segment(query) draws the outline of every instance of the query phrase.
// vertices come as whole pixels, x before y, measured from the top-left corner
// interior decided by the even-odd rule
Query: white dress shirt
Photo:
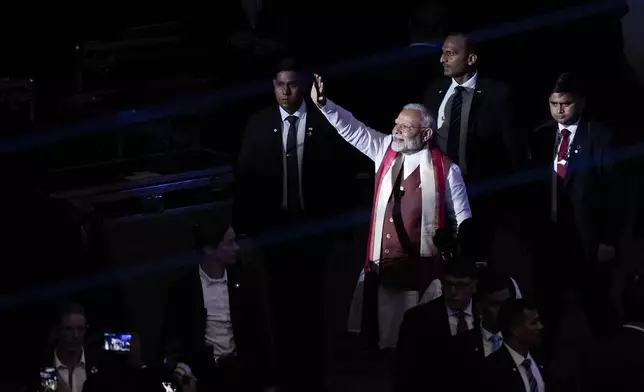
[[[227,280],[227,273],[225,272],[223,278],[219,279],[211,279],[200,267],[199,269],[204,301],[204,305],[206,309],[206,326],[204,338],[206,345],[213,348],[213,355],[216,357],[227,355],[233,353],[235,349],[235,344],[230,310]]]
[[[320,109],[329,122],[345,140],[372,160],[375,165],[375,171],[377,171],[392,141],[392,135],[381,133],[370,128],[358,120],[349,112],[327,99],[326,105]],[[446,180],[445,199],[446,215],[455,219],[458,226],[466,219],[471,218],[471,213],[465,185],[463,181],[460,169],[456,164],[452,163],[449,168]],[[414,161],[413,154],[405,156],[406,162]],[[405,176],[412,172],[406,171],[413,165],[405,163]]]
[[[558,124],[559,135],[561,136],[561,129],[567,129],[570,133],[568,139],[568,152],[572,146],[575,135],[578,128],[579,123],[580,119],[574,124],[566,126],[562,124]],[[560,147],[563,140],[563,136],[558,144],[556,149],[555,154],[553,161],[553,166],[555,173],[557,170],[557,164],[558,160],[557,155]]]
[[[502,335],[500,331],[494,334],[485,329],[481,323],[480,329],[481,330],[483,342],[484,356],[486,357],[493,353],[494,349],[492,339],[493,336],[498,336],[501,343],[503,340]]]
[[[437,129],[441,128],[444,122],[445,118],[445,113],[446,105],[450,98],[455,92],[455,88],[458,86],[463,86],[467,91],[475,89],[478,76],[478,71],[472,77],[462,84],[460,84],[453,79],[451,84],[446,93],[443,99],[439,108],[437,122]]]
[[[298,168],[299,187],[300,203],[303,210],[304,208],[304,203],[302,193],[302,168],[304,145],[306,130],[306,125],[307,109],[306,104],[303,100],[302,104],[298,110],[292,114],[290,114],[281,107],[279,109],[282,121],[282,136],[284,153],[283,158],[283,187],[282,208],[286,209],[288,205],[287,198],[287,161],[286,157],[287,151],[288,136],[290,128],[290,122],[286,119],[290,116],[294,116],[298,118],[297,125],[297,146]]]
[[[59,359],[55,351],[54,352],[54,365],[60,377],[61,381],[70,386],[71,392],[82,392],[83,386],[87,378],[86,365],[84,352],[84,348],[82,350],[80,361],[71,369],[65,366]],[[70,369],[71,371],[71,378],[70,375]]]
[[[526,392],[531,392],[528,378],[527,373],[525,369],[522,364],[526,358],[531,361],[530,369],[537,383],[539,392],[545,392],[545,386],[539,367],[529,353],[527,357],[525,357],[515,351],[506,344],[505,345],[517,367],[520,374],[523,380]]]
[[[458,324],[458,315],[459,311],[450,308],[446,306],[446,310],[448,314],[448,318],[450,327],[451,335],[454,336],[457,334]],[[465,320],[467,324],[468,330],[472,330],[474,323],[474,318],[472,310],[472,302],[471,300],[467,307],[463,310],[465,314]]]

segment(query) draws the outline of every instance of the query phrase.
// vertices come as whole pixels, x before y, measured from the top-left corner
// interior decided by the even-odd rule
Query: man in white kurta
[[[384,134],[370,128],[358,120],[350,113],[326,98],[321,78],[316,74],[316,83],[311,90],[311,97],[326,118],[345,140],[374,161],[377,177],[369,241],[367,270],[371,264],[376,271],[381,260],[391,257],[395,250],[387,246],[392,237],[399,235],[387,228],[395,221],[390,212],[392,194],[398,190],[411,193],[416,191],[418,205],[407,208],[413,214],[407,222],[411,221],[421,227],[410,227],[405,223],[405,230],[416,233],[420,257],[436,257],[439,253],[433,243],[434,231],[446,221],[459,225],[471,216],[466,190],[459,167],[442,156],[431,140],[435,127],[435,122],[424,106],[417,104],[406,105],[398,116],[391,134]],[[440,281],[434,280],[424,292],[413,290],[391,290],[380,285],[377,291],[379,348],[396,348],[398,332],[405,310],[440,295]],[[365,275],[363,270],[354,297],[348,329],[360,331],[361,321],[353,322],[362,311],[362,287]],[[416,176],[417,189],[405,189],[400,183],[413,184],[412,176]],[[406,257],[402,254],[396,257]]]

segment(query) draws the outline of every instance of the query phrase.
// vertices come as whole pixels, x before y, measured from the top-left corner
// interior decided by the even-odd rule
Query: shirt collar
[[[490,338],[493,336],[497,336],[501,338],[502,340],[502,335],[500,331],[495,334],[494,334],[490,332],[484,328],[482,322],[480,327],[482,334],[483,340],[486,341],[490,341]]]
[[[578,128],[579,122],[580,124],[580,119],[578,119],[574,124],[568,125],[558,124],[558,129],[560,134],[562,129],[568,129],[569,133],[570,131],[570,136],[574,136]]]
[[[473,317],[472,306],[472,302],[471,299],[468,305],[463,311],[464,312],[466,316],[470,316]],[[459,311],[459,310],[447,307],[449,315],[456,315]]]
[[[282,121],[286,121],[286,118],[290,116],[294,116],[298,118],[299,119],[303,117],[306,112],[306,103],[303,99],[303,101],[300,107],[297,111],[292,114],[291,114],[286,111],[280,106],[279,107],[281,117]]]
[[[57,355],[56,350],[54,350],[54,364],[56,369],[65,368],[67,367],[59,360],[59,359]],[[84,347],[81,347],[81,356],[79,361],[76,365],[79,367],[83,367],[84,368],[86,363],[85,358]]]
[[[228,271],[224,270],[224,274],[222,278],[214,279],[207,275],[200,265],[199,267],[199,271],[200,277],[202,281],[206,286],[210,286],[218,284],[226,284],[227,282],[227,272]]]
[[[508,351],[517,367],[523,366],[522,365],[525,359],[529,359],[532,362],[534,362],[529,352],[526,358],[514,350],[506,344],[504,344],[505,347]]]
[[[476,72],[472,77],[462,84],[460,84],[453,79],[450,88],[454,88],[460,85],[461,86],[467,89],[466,90],[466,91],[470,91],[474,89],[475,89],[478,77],[478,72]]]

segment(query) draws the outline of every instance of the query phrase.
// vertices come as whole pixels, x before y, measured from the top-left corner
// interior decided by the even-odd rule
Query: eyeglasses
[[[410,132],[412,129],[421,128],[423,127],[418,126],[414,126],[410,124],[404,123],[397,123],[395,120],[393,123],[393,129],[397,129],[396,128],[400,129],[401,132],[406,133]]]

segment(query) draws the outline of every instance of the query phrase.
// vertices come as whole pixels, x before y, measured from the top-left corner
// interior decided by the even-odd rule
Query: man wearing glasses
[[[450,351],[451,337],[464,333],[476,327],[480,322],[478,315],[474,310],[472,297],[476,290],[478,270],[474,263],[456,260],[445,265],[442,277],[442,296],[432,301],[413,308],[406,312],[402,323],[396,356],[395,379],[396,391],[424,390],[429,386],[436,390],[451,390],[459,380],[446,376],[455,364],[446,360]]]
[[[426,291],[439,284],[435,279],[441,255],[432,240],[437,229],[447,227],[455,229],[465,220],[471,217],[467,194],[459,168],[441,153],[433,142],[435,122],[425,107],[419,104],[407,104],[396,118],[391,134],[384,134],[374,130],[354,118],[352,114],[326,98],[322,78],[316,74],[316,82],[311,91],[311,97],[326,118],[346,141],[375,162],[376,184],[365,268],[360,278],[352,306],[352,312],[362,314],[359,328],[369,343],[377,342],[380,349],[396,348],[399,328],[405,311],[418,304]]]

